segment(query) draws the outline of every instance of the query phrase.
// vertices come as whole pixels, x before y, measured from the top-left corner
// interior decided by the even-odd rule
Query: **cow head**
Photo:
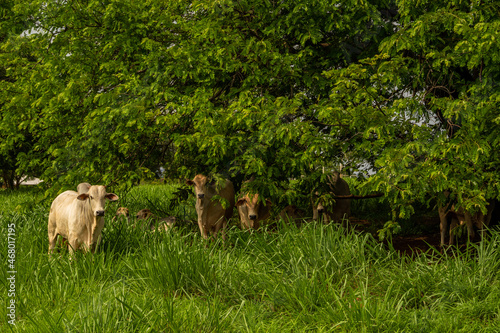
[[[153,217],[153,213],[148,209],[141,209],[141,210],[137,212],[136,217],[137,219],[142,220],[149,219],[147,218]]]
[[[327,176],[328,184],[331,186],[336,187],[337,183],[340,181],[341,177],[339,172],[337,171],[333,171],[332,174]]]
[[[316,208],[318,212],[318,214],[321,214],[325,212],[325,209],[322,202],[320,201],[317,206]]]
[[[259,194],[254,194],[252,197],[248,194],[241,198],[236,202],[236,206],[238,207],[244,205],[246,206],[248,214],[247,218],[251,221],[256,221],[259,217],[259,212],[261,211],[261,207],[270,207],[273,203],[268,199],[265,200],[265,205],[260,201],[259,200]]]
[[[216,192],[216,180],[211,180],[207,177],[200,174],[195,176],[193,180],[186,180],[186,184],[194,187],[196,194],[197,199],[200,200],[204,199],[206,197],[212,197]]]
[[[130,214],[129,213],[129,209],[125,207],[119,207],[116,212],[116,216],[119,217],[121,215],[122,215],[128,218]]]
[[[313,191],[311,195],[311,200],[313,207],[314,210],[321,214],[325,211],[325,207],[324,207],[322,198],[321,197],[321,193],[318,191]]]
[[[87,193],[83,193],[78,195],[77,200],[89,200],[91,207],[94,216],[100,217],[104,216],[105,212],[105,200],[114,201],[118,200],[118,196],[113,193],[107,193],[105,186],[99,185],[95,185],[90,187]]]
[[[313,191],[311,194],[311,200],[313,211],[313,220],[318,220],[323,213],[326,213],[326,209],[323,196],[321,195],[320,191]]]

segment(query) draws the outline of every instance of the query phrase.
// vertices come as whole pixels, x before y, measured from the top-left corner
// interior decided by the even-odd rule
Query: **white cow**
[[[62,193],[54,199],[50,210],[48,222],[49,254],[55,249],[57,235],[60,235],[69,241],[68,249],[69,247],[70,254],[79,249],[80,245],[85,244],[85,251],[91,250],[94,253],[96,243],[98,243],[101,232],[104,226],[105,203],[105,199],[112,201],[118,200],[118,196],[113,193],[107,193],[105,186],[99,185],[94,185],[89,188],[87,193],[78,193],[74,191],[67,191]]]

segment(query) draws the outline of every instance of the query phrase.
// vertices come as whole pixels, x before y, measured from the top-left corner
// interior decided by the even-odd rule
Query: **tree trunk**
[[[15,171],[11,170],[4,170],[6,169],[2,170],[3,183],[2,188],[11,189],[15,189]],[[17,189],[19,186],[19,184],[17,184]]]
[[[15,189],[18,190],[20,186],[21,182],[22,176],[17,175],[13,178],[15,178]]]

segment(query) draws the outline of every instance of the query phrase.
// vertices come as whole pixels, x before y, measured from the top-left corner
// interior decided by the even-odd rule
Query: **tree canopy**
[[[86,181],[108,184],[130,184],[162,170],[167,178],[191,177],[196,173],[220,173],[240,180],[255,176],[254,186],[265,195],[283,202],[306,198],[313,186],[326,178],[322,170],[340,169],[361,179],[360,193],[383,192],[401,218],[411,214],[413,202],[427,202],[449,188],[457,201],[471,211],[484,209],[486,200],[498,196],[497,150],[499,139],[498,100],[500,4],[494,1],[425,1],[355,0],[334,2],[322,0],[268,1],[172,1],[150,0],[136,2],[119,0],[47,1],[2,1],[0,33],[0,157],[20,174],[35,174],[54,187]]]

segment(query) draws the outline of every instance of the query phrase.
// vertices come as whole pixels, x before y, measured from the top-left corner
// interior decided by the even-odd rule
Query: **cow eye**
[[[93,200],[93,196],[89,196],[91,200]]]

